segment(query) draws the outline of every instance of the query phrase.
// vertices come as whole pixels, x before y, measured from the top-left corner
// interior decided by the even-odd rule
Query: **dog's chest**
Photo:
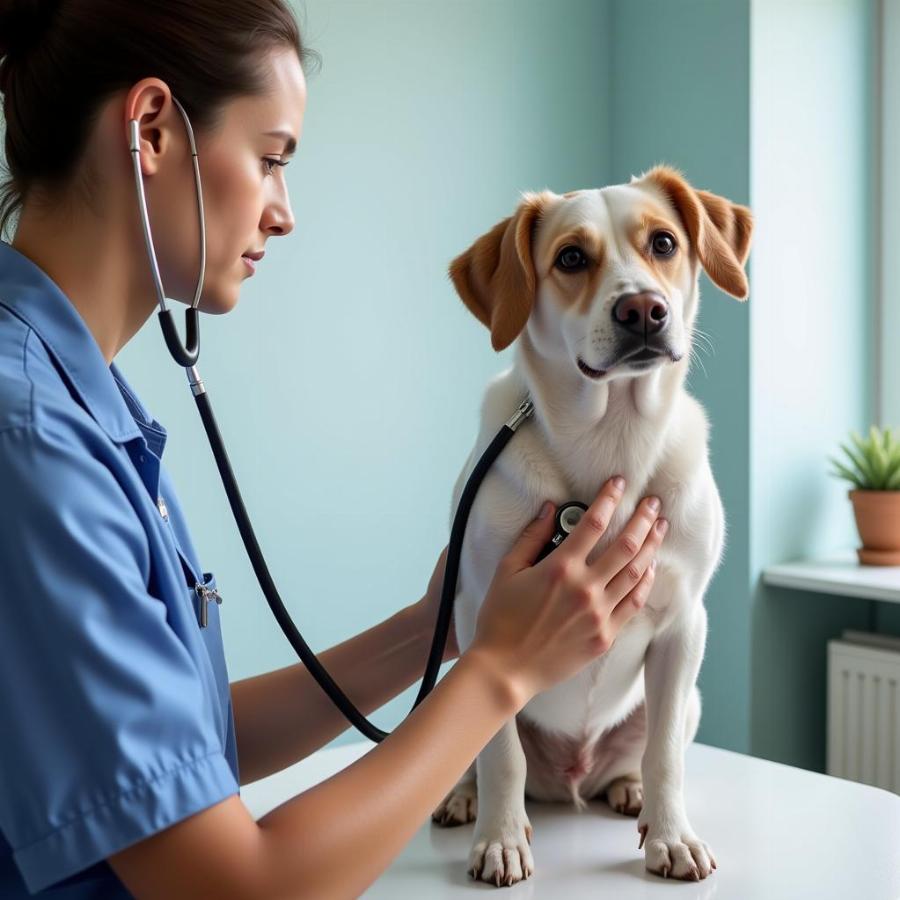
[[[655,631],[655,625],[649,614],[640,613],[622,628],[610,650],[572,677],[535,696],[522,708],[521,715],[535,722],[545,730],[590,740],[598,735],[626,716],[643,698],[642,668],[646,649]]]
[[[534,444],[529,455],[542,457],[569,486],[572,493],[588,504],[593,501],[600,486],[612,475],[622,475],[635,490],[645,486],[655,473],[665,469],[665,456],[669,451],[667,440],[660,433],[659,424],[636,417],[626,404],[611,399],[608,410],[601,423],[589,428],[575,427],[562,428],[549,426],[531,432]]]

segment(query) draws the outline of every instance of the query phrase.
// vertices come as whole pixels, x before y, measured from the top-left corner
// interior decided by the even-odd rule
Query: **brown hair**
[[[93,122],[102,103],[114,93],[148,76],[163,79],[184,107],[196,132],[215,126],[225,100],[264,91],[263,52],[281,46],[295,49],[304,68],[319,55],[304,46],[289,0],[21,0],[0,0],[0,85],[5,123],[5,157],[8,176],[0,180],[0,235],[34,188],[65,188],[81,158]]]

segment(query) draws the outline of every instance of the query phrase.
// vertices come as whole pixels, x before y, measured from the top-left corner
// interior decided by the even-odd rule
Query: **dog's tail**
[[[573,802],[579,813],[588,808],[588,804],[581,795],[580,788],[581,779],[573,779],[569,781],[569,786]]]
[[[580,812],[587,808],[588,804],[581,794],[580,786],[584,779],[590,772],[595,762],[591,746],[585,745],[579,749],[576,762],[566,768],[563,774],[571,795],[573,803]]]

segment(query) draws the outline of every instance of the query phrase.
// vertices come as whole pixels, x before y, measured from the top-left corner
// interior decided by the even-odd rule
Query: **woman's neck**
[[[57,204],[50,213],[26,204],[22,209],[12,246],[42,269],[68,298],[84,320],[108,364],[140,328],[153,311],[156,301],[149,265],[134,266],[135,243],[127,228],[113,227],[90,212],[78,213]]]

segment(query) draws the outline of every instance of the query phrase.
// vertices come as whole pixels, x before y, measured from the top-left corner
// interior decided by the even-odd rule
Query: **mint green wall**
[[[557,191],[603,184],[609,171],[607,5],[592,0],[461,2],[361,2],[305,0],[306,39],[322,56],[321,70],[309,80],[308,107],[300,149],[286,171],[296,218],[295,233],[270,243],[257,275],[245,282],[239,306],[225,318],[204,317],[200,367],[255,527],[282,596],[312,649],[323,650],[384,618],[421,596],[445,542],[452,487],[474,439],[484,383],[510,362],[510,350],[494,354],[485,329],[464,308],[445,275],[450,260],[516,207],[520,190],[548,187]],[[226,651],[232,680],[294,663],[296,658],[268,611],[240,542],[184,376],[166,354],[155,316],[118,358],[122,368],[171,435],[165,458],[187,510],[204,566],[215,572],[222,592]],[[379,726],[390,730],[412,706],[412,689],[372,716]],[[335,742],[359,740],[354,729]]]
[[[820,770],[825,770],[826,641],[848,627],[869,628],[876,603],[769,587],[757,582],[761,569],[771,563],[826,554],[858,544],[846,484],[828,475],[827,455],[833,454],[851,427],[865,432],[872,419],[871,389],[875,375],[871,353],[876,261],[872,226],[873,4],[856,0],[821,0],[813,5],[799,0],[754,0],[752,22],[752,197],[759,228],[752,269],[751,436],[751,541],[752,753]],[[802,64],[798,64],[797,34],[803,34]]]

